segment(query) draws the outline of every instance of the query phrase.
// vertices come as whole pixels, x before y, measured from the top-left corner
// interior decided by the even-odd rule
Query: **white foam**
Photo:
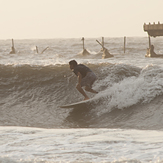
[[[123,109],[129,107],[133,105],[138,104],[148,103],[156,97],[163,94],[163,81],[162,83],[163,77],[163,69],[157,66],[150,66],[152,70],[149,70],[149,67],[143,69],[139,76],[127,77],[117,83],[114,83],[112,86],[111,84],[103,91],[99,92],[97,99],[99,98],[101,102],[102,100],[103,102],[103,109],[98,111],[102,114],[110,109],[110,110],[114,108]],[[109,76],[110,77],[106,77],[106,79],[101,81],[96,87],[96,88],[101,85],[106,85],[108,84],[110,79],[107,79],[111,77]]]
[[[17,162],[21,162],[23,163],[28,162],[32,163],[33,162],[80,162],[82,161],[87,162],[111,162],[121,160],[136,160],[146,162],[150,161],[163,160],[163,145],[162,141],[163,133],[162,131],[138,130],[132,130],[110,129],[43,129],[35,128],[13,127],[0,127],[1,134],[0,137],[0,153],[1,151],[0,161],[4,163]]]

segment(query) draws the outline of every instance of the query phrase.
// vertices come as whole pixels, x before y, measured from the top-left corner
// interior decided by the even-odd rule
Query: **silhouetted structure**
[[[151,40],[150,37],[152,37],[163,36],[163,24],[159,24],[161,23],[159,21],[158,24],[152,23],[154,24],[145,24],[144,22],[144,32],[145,30],[148,34],[149,44],[149,48],[147,48],[147,52],[145,56],[146,57],[163,57],[163,55],[157,55],[154,51],[154,45],[151,44]]]
[[[47,50],[49,47],[47,47],[43,50],[42,51],[40,54],[44,54],[42,53]],[[39,51],[37,46],[36,45],[36,51],[38,55],[39,53]]]
[[[124,54],[126,50],[126,36],[124,36]]]
[[[41,53],[42,54],[50,47],[46,47]]]
[[[38,48],[36,45],[36,49],[37,55],[39,53]]]
[[[16,52],[14,46],[14,40],[12,38],[12,45],[11,50],[9,54],[15,54]]]
[[[102,59],[113,57],[115,57],[109,53],[108,48],[107,50],[104,46],[104,37],[102,37],[102,43],[101,43],[97,40],[96,40],[102,47],[101,51],[102,53]]]
[[[83,36],[81,40],[83,41],[83,50],[81,54],[81,55],[86,56],[90,55],[90,53],[85,49],[84,44],[84,38]]]

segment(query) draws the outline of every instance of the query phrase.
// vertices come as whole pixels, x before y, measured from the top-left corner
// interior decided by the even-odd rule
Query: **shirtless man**
[[[71,60],[69,63],[70,68],[75,74],[78,78],[78,84],[76,86],[77,90],[85,97],[84,100],[88,100],[89,98],[85,92],[82,88],[84,86],[85,86],[85,90],[92,93],[99,93],[97,92],[96,91],[92,89],[92,86],[95,81],[97,78],[95,74],[86,66],[82,64],[78,64],[75,60]]]

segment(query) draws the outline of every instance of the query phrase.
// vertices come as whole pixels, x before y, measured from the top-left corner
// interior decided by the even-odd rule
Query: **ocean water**
[[[105,46],[114,57],[102,60],[101,47],[95,40],[101,41],[101,38],[85,38],[85,47],[89,52],[90,56],[82,56],[82,43],[81,38],[49,39],[14,40],[16,54],[8,54],[11,50],[11,40],[0,40],[0,134],[0,162],[5,163],[54,163],[52,162],[77,163],[85,162],[92,163],[137,163],[144,162],[159,163],[163,162],[163,76],[163,58],[146,58],[145,56],[148,45],[148,37],[127,37],[126,50],[125,54],[123,51],[123,37],[117,38],[109,37],[105,39]],[[93,88],[99,92],[95,95],[88,92],[89,97],[93,98],[91,104],[87,104],[68,109],[61,108],[58,106],[83,100],[82,95],[77,91],[75,87],[77,80],[76,76],[70,71],[68,62],[74,58],[78,63],[84,64],[92,69],[99,79],[94,83]],[[151,40],[157,54],[163,54],[163,38],[159,37]],[[39,53],[35,53],[37,45]],[[46,47],[50,47],[42,53],[41,53]]]

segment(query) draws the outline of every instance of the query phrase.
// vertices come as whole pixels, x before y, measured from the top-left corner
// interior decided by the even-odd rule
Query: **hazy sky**
[[[147,34],[143,29],[143,24],[151,22],[151,23],[160,21],[160,23],[163,23],[163,0],[0,0],[0,39],[8,39],[12,38],[17,39],[42,38],[68,38],[91,37],[112,37],[135,36],[146,36]]]

